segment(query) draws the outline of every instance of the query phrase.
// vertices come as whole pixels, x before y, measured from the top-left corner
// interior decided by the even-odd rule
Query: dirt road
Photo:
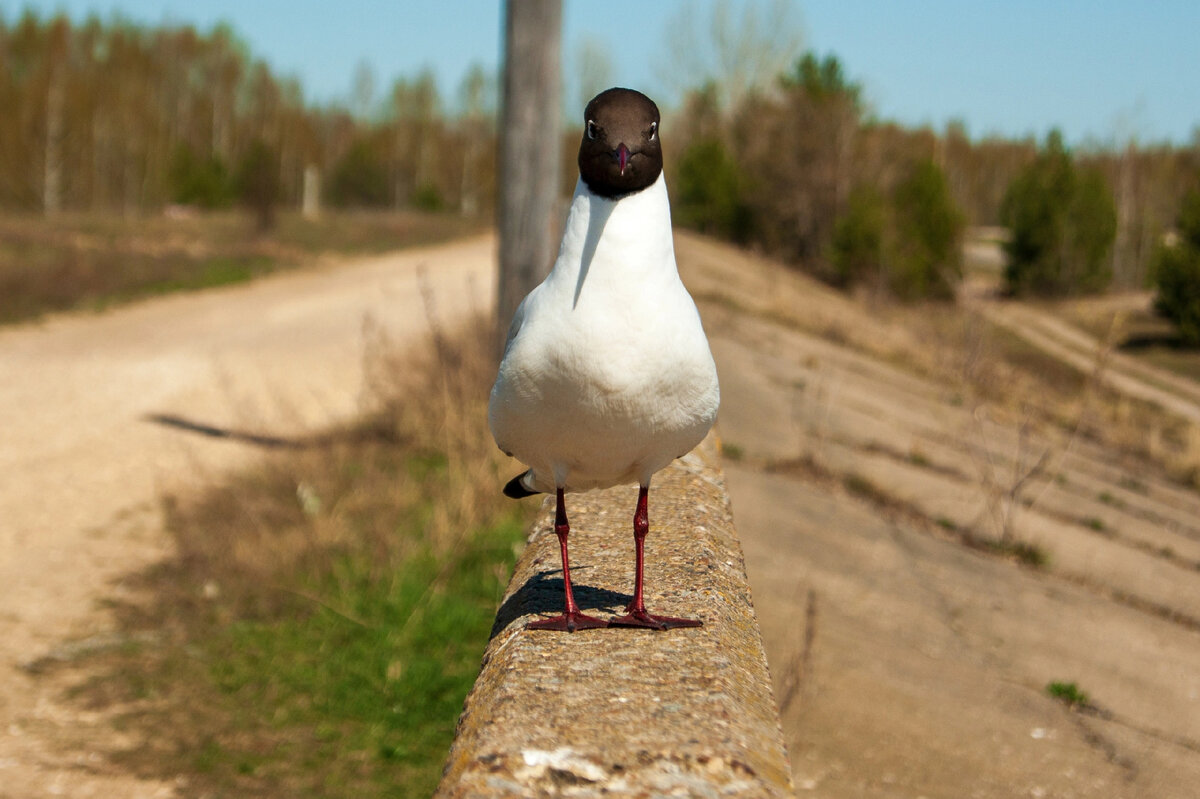
[[[122,596],[121,579],[166,554],[159,498],[257,456],[259,448],[151,421],[155,415],[220,431],[291,437],[348,417],[360,410],[364,343],[379,330],[401,339],[428,330],[427,310],[447,319],[491,302],[494,239],[483,236],[455,244],[289,274],[238,287],[167,297],[99,315],[62,316],[39,324],[0,329],[0,603],[0,797],[173,795],[172,785],[140,782],[86,756],[64,754],[57,741],[112,734],[99,717],[63,703],[62,685],[31,677],[23,667],[73,641],[102,643],[110,624],[99,602]]]

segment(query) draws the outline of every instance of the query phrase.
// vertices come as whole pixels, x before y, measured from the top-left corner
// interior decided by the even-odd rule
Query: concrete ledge
[[[649,495],[650,531],[647,541],[646,603],[651,612],[702,618],[703,628],[656,631],[615,628],[563,633],[524,630],[525,622],[562,609],[562,584],[557,540],[552,530],[553,498],[546,501],[502,603],[477,681],[467,700],[436,797],[631,796],[792,796],[793,788],[763,648],[713,436],[696,450],[656,476]],[[567,497],[573,581],[580,608],[603,618],[623,611],[633,589],[633,517],[637,487],[625,487]]]

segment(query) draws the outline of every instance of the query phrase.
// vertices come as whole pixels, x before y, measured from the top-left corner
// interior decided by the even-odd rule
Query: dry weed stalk
[[[1035,457],[1031,449],[1031,420],[1027,412],[1018,427],[1015,451],[1009,460],[1012,472],[1006,476],[1004,466],[997,457],[987,434],[980,405],[971,415],[980,442],[978,446],[969,448],[977,467],[986,496],[986,511],[990,514],[1001,545],[1007,546],[1013,543],[1017,511],[1022,504],[1022,494],[1030,484],[1044,473],[1053,451],[1049,445],[1044,445]]]
[[[802,697],[812,685],[813,659],[816,642],[818,615],[816,590],[810,587],[806,591],[804,624],[802,631],[796,627],[799,640],[784,669],[779,698],[780,717],[786,717],[798,699]]]
[[[1053,443],[1037,443],[1033,431],[1034,412],[1027,402],[1021,400],[1021,420],[1018,425],[1014,452],[1006,459],[1012,470],[1007,470],[996,454],[996,448],[984,422],[986,407],[982,401],[977,399],[970,415],[973,423],[976,445],[967,447],[977,468],[986,498],[986,512],[990,514],[1000,545],[1007,547],[1014,543],[1018,509],[1022,507],[1034,508],[1051,483],[1043,480],[1036,496],[1026,500],[1024,494],[1051,468],[1052,460],[1056,467],[1067,458],[1081,434],[1097,413],[1104,377],[1112,350],[1111,335],[1108,342],[1097,350],[1095,362],[1086,379],[1064,442],[1056,447]],[[995,374],[994,366],[987,364],[988,354],[982,336],[974,335],[962,371],[963,378],[976,387]],[[973,392],[978,396],[988,392]]]
[[[168,516],[186,573],[200,583],[198,594],[218,594],[267,613],[290,596],[303,595],[305,581],[316,575],[328,574],[339,557],[347,556],[368,562],[375,579],[386,579],[396,564],[420,550],[442,557],[461,549],[472,533],[510,509],[499,491],[501,456],[492,443],[486,424],[486,402],[495,367],[487,346],[490,324],[478,314],[453,331],[446,330],[431,317],[429,337],[421,345],[404,350],[368,323],[365,327],[363,419],[276,452],[251,469],[196,497],[168,504]]]

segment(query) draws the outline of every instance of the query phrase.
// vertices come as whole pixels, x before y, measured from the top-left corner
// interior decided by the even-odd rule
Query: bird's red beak
[[[617,149],[617,156],[620,172],[622,176],[630,160],[630,152],[624,143],[620,143]]]

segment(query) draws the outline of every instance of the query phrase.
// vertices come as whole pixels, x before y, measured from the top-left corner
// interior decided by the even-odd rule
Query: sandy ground
[[[38,324],[0,330],[0,544],[0,797],[130,797],[174,795],[172,784],[145,783],[116,772],[95,755],[63,750],[59,742],[113,734],[101,718],[66,702],[61,683],[29,675],[24,666],[72,646],[102,644],[111,627],[102,602],[123,596],[122,578],[166,555],[168,541],[162,530],[160,496],[193,488],[218,472],[247,462],[261,450],[233,440],[208,437],[148,420],[155,414],[238,433],[297,436],[354,415],[362,406],[364,348],[381,333],[401,340],[428,331],[430,315],[448,319],[490,304],[495,243],[489,235],[450,245],[273,277],[254,284],[154,300],[102,314],[61,316]]]
[[[838,295],[729,248],[681,235],[678,244],[682,272],[700,301],[723,380],[722,437],[742,454],[726,467],[800,795],[834,797],[1193,797],[1200,774],[1200,497],[1147,470],[1129,472],[1119,455],[1079,441],[1054,453],[1046,479],[1029,489],[1033,507],[1014,509],[1016,538],[1047,550],[1051,564],[1040,572],[964,547],[938,525],[983,525],[1008,465],[1042,446],[1003,420],[961,403],[951,388],[927,383],[844,342],[887,342],[899,351],[919,345]],[[178,795],[178,785],[135,780],[73,742],[117,734],[103,718],[70,703],[61,684],[29,674],[24,665],[78,642],[101,641],[109,626],[102,602],[122,594],[121,580],[167,553],[157,499],[255,457],[256,448],[146,421],[154,413],[233,431],[280,436],[300,435],[360,410],[363,348],[377,326],[400,338],[427,329],[422,283],[442,319],[488,301],[494,242],[484,239],[270,279],[249,286],[157,300],[98,316],[65,317],[0,333],[0,467],[0,586],[0,797]],[[1045,695],[1045,685],[1075,680],[1096,709],[1077,713]],[[884,489],[905,511],[852,495],[843,486],[847,474]],[[1086,354],[1088,344],[1058,333],[1044,337]],[[1121,374],[1162,389],[1134,368]]]
[[[1121,454],[1080,440],[1055,446],[963,402],[956,392],[803,330],[834,330],[904,340],[818,286],[722,248],[684,237],[679,250],[692,290],[736,299],[702,305],[722,378],[721,438],[742,455],[725,466],[766,644],[800,796],[853,797],[1195,797],[1200,779],[1200,497],[1150,470],[1126,468]],[[1019,457],[1030,463],[1047,446],[1050,468],[1024,494],[1034,504],[1013,510],[1015,537],[1048,553],[1050,564],[1041,571],[964,547],[941,526],[988,528],[990,500]],[[1074,712],[1045,693],[1051,681],[1078,683],[1095,708]],[[851,475],[886,494],[885,502],[853,496],[844,486]],[[1149,375],[1122,363],[1117,386]],[[1171,394],[1171,409],[1188,401],[1183,391]]]

